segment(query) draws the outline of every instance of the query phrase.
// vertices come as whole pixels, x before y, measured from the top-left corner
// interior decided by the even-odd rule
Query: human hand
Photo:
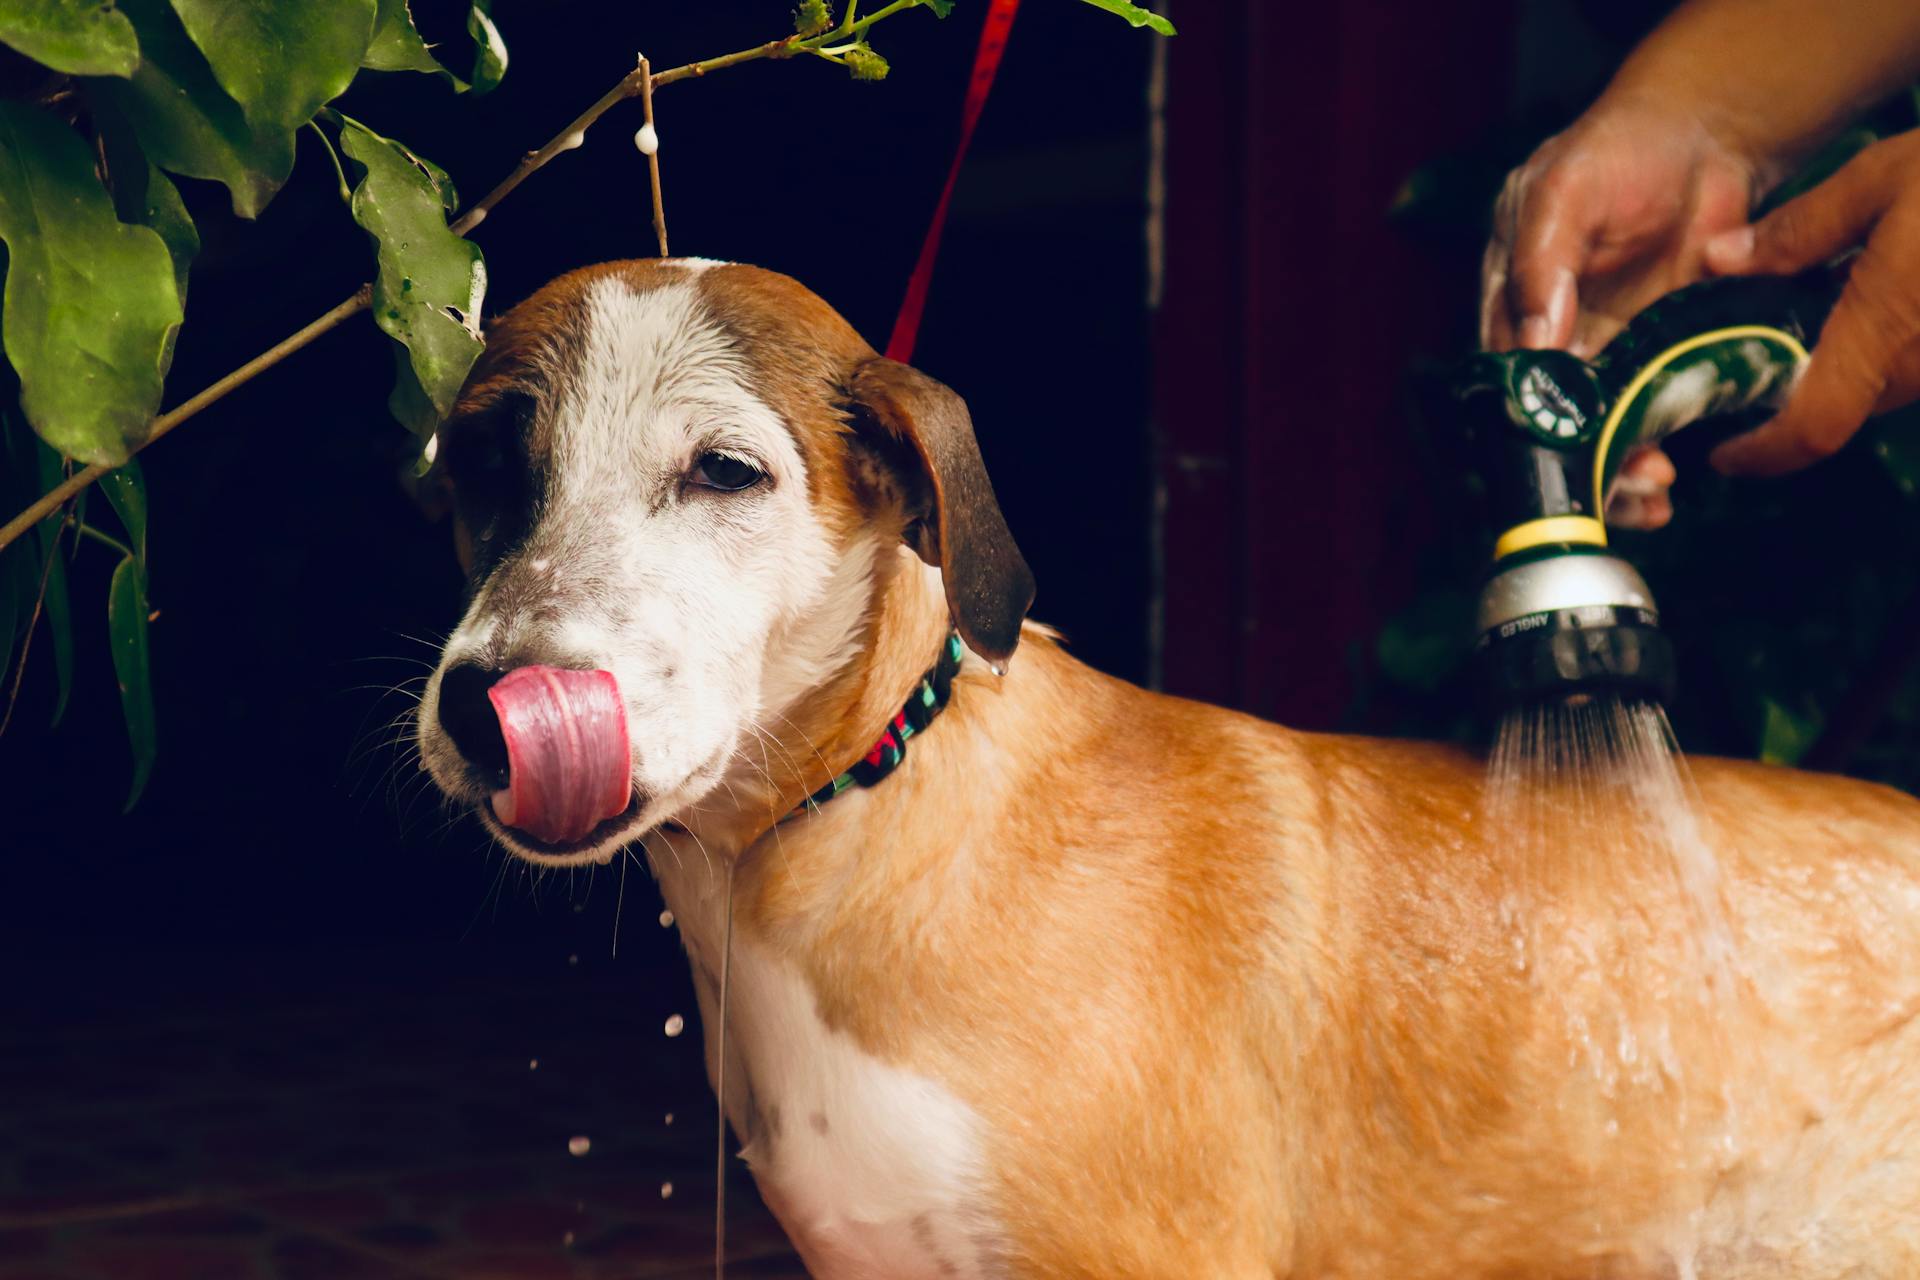
[[[1510,174],[1495,207],[1494,226],[1482,269],[1481,340],[1487,349],[1563,348],[1583,357],[1595,355],[1634,314],[1666,294],[1705,277],[1704,245],[1717,234],[1746,224],[1757,166],[1724,143],[1687,110],[1631,96],[1614,103],[1604,99],[1566,131],[1544,142],[1527,162]]]
[[[1875,143],[1818,186],[1777,209],[1751,226],[1723,232],[1707,247],[1706,264],[1718,274],[1788,274],[1820,264],[1865,241],[1806,368],[1781,412],[1762,426],[1718,447],[1709,460],[1721,472],[1774,476],[1807,466],[1839,450],[1870,416],[1920,400],[1920,129]]]
[[[1705,247],[1716,235],[1745,226],[1757,165],[1723,142],[1690,112],[1639,97],[1601,102],[1564,132],[1542,144],[1525,164],[1510,174],[1495,209],[1494,226],[1482,270],[1481,341],[1488,349],[1564,348],[1584,357],[1595,355],[1636,313],[1662,296],[1706,277]],[[1671,519],[1672,462],[1652,448],[1637,451],[1627,459],[1608,498],[1608,520],[1632,528],[1659,528]]]

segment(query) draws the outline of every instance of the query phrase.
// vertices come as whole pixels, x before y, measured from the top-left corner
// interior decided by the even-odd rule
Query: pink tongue
[[[529,666],[512,670],[493,685],[487,694],[497,714],[509,760],[509,788],[492,796],[495,815],[503,823],[551,844],[583,839],[601,820],[620,814],[629,805],[631,763],[624,707],[612,673]]]

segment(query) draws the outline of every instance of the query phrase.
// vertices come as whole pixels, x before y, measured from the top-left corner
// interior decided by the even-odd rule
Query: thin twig
[[[60,548],[60,538],[56,535],[50,542],[37,595],[25,634],[11,686],[4,716],[0,716],[0,737],[4,735],[11,722],[18,702],[32,642],[48,591],[53,567]]]
[[[197,413],[306,346],[370,304],[371,287],[370,283],[300,330],[154,420],[148,439],[132,451],[136,454]],[[75,473],[0,529],[0,549],[5,547],[76,494],[113,468],[94,463]]]
[[[877,22],[896,13],[923,6],[928,0],[894,0],[866,17],[853,21],[851,8],[839,27],[812,37],[789,36],[712,59],[686,64],[649,77],[643,67],[637,67],[539,149],[526,154],[507,177],[449,226],[455,234],[463,235],[477,226],[506,195],[559,154],[578,145],[587,128],[617,104],[641,92],[648,83],[654,88],[750,61],[789,58],[798,53],[816,53],[834,41],[860,35]],[[131,451],[136,454],[172,429],[370,305],[370,284],[279,344],[225,376],[156,420],[146,440]],[[95,463],[74,474],[0,528],[0,550],[11,543],[41,519],[112,469]]]
[[[659,145],[654,113],[652,93],[653,81],[648,60],[643,56],[638,60],[645,128],[653,144],[645,151],[649,174],[654,227],[661,259],[670,257],[664,213],[659,162]]]

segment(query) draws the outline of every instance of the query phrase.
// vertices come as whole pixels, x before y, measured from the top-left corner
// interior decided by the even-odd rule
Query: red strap
[[[887,357],[904,362],[911,358],[923,314],[943,228],[960,169],[999,66],[1020,0],[992,0],[983,26],[964,106],[962,126],[956,150],[886,349]]]

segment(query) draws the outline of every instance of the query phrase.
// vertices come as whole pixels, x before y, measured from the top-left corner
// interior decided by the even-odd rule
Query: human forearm
[[[1902,0],[1688,0],[1633,52],[1609,86],[1601,101],[1653,103],[1679,117],[1692,117],[1751,163],[1763,185],[1769,185],[1847,121],[1920,73],[1920,2]]]

